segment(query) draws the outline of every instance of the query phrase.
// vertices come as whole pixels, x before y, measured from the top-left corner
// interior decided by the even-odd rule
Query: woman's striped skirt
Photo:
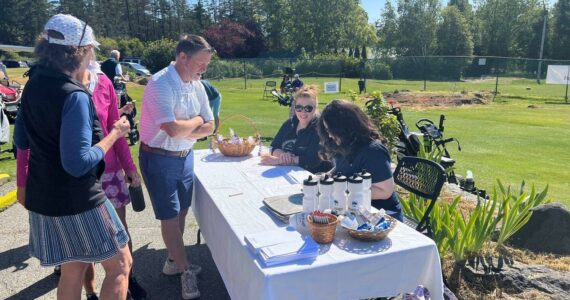
[[[30,234],[29,249],[31,255],[39,259],[42,266],[51,266],[58,265],[68,262],[83,262],[90,263],[103,261],[117,254],[120,249],[125,246],[129,239],[127,233],[110,201],[106,200],[102,205],[87,211],[75,215],[52,217],[29,211]]]

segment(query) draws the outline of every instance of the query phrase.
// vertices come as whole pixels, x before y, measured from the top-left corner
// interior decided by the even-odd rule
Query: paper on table
[[[278,228],[278,229],[266,231],[250,234],[244,236],[244,240],[249,249],[254,253],[257,254],[261,248],[273,245],[280,243],[299,240],[302,240],[302,236],[298,231],[292,230],[288,230],[285,228]]]
[[[291,170],[286,174],[290,177],[294,179],[297,183],[302,184],[303,181],[307,178],[310,173],[304,170]]]
[[[308,236],[301,238],[299,234],[299,239],[288,241],[265,247],[260,249],[261,254],[269,258],[277,257],[282,256],[288,256],[298,254],[309,253],[317,251],[318,253],[318,246],[314,240]]]
[[[248,178],[259,178],[261,175],[263,171],[263,170],[258,167],[250,166],[251,167],[242,168],[244,169],[240,170],[245,177]]]
[[[259,254],[261,258],[267,266],[272,266],[286,263],[298,260],[310,258],[314,258],[318,256],[319,247],[316,243],[309,235],[300,240],[291,241],[261,248]]]

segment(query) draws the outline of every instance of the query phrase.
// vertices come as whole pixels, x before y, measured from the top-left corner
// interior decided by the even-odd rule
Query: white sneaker
[[[196,275],[189,269],[185,271],[184,271],[181,276],[181,282],[182,289],[181,291],[183,300],[184,299],[194,299],[200,297],[200,293],[198,289],[197,280]]]
[[[176,266],[175,262],[173,260],[167,259],[164,264],[163,269],[163,274],[168,275],[174,275],[181,274],[181,273]],[[189,268],[194,274],[198,275],[202,270],[201,266],[192,264],[189,264]]]

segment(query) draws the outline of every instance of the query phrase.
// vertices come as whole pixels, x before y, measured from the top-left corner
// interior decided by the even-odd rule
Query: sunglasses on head
[[[295,105],[294,108],[295,111],[298,112],[302,112],[303,110],[308,113],[312,112],[314,108],[314,106],[310,105],[303,106],[301,105]]]

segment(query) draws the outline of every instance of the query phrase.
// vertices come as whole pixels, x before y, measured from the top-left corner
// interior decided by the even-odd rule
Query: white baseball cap
[[[70,46],[83,46],[92,45],[97,48],[100,44],[95,39],[92,28],[84,22],[71,15],[65,14],[57,14],[50,18],[44,27],[44,36],[49,43]],[[56,38],[47,34],[48,29],[62,34],[63,39]]]

